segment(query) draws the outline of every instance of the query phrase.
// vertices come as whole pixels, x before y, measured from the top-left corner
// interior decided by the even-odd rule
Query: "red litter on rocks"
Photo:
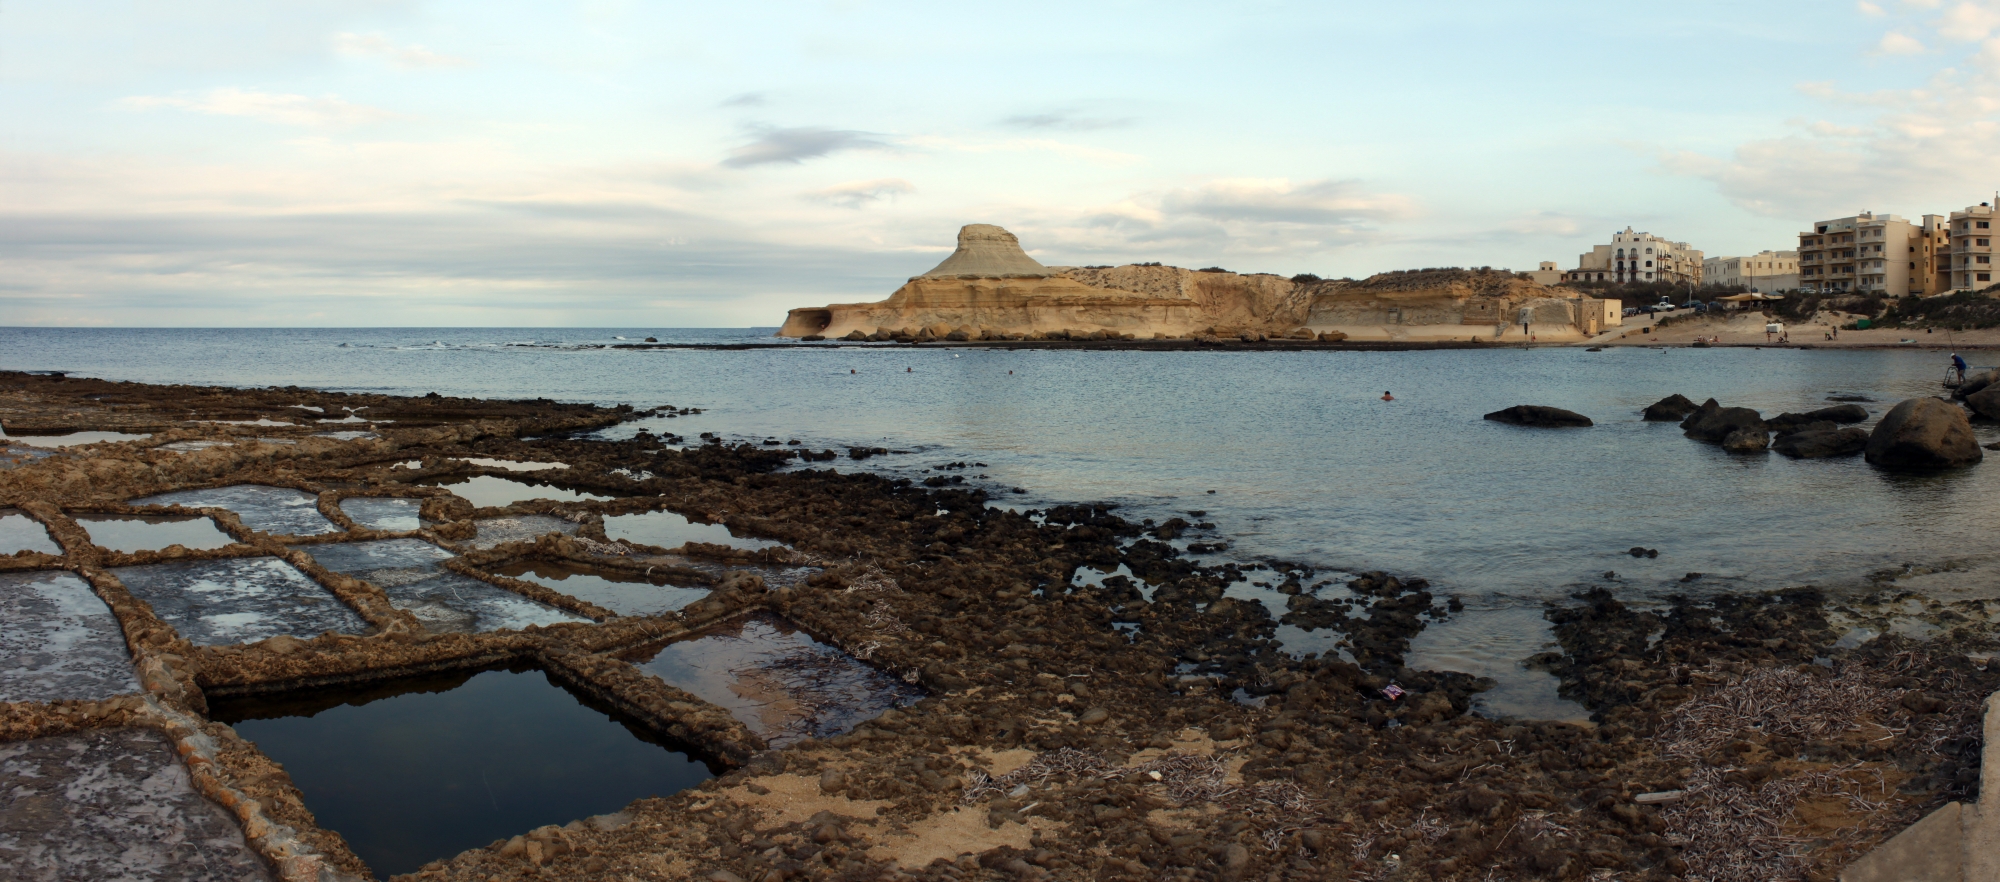
[[[1397,700],[1406,694],[1405,690],[1394,684],[1390,684],[1381,690],[1381,694],[1385,697],[1391,700]]]

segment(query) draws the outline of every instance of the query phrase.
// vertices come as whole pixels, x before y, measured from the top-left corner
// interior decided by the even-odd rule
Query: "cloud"
[[[1985,39],[2000,27],[2000,6],[1989,0],[1985,2],[1959,2],[1948,8],[1935,24],[1936,32],[1945,39],[1966,42],[1980,41]]]
[[[1880,6],[1867,0],[1858,0],[1857,7],[1858,12],[1864,15],[1872,17],[1880,17],[1886,15],[1885,10]]]
[[[1354,181],[1319,180],[1296,183],[1281,179],[1224,179],[1209,182],[1197,188],[1169,191],[1160,202],[1166,212],[1192,215],[1215,220],[1334,226],[1348,226],[1410,217],[1416,213],[1413,202],[1405,197],[1364,193]]]
[[[811,127],[765,128],[758,130],[758,137],[749,143],[731,150],[723,165],[738,168],[777,163],[802,164],[805,160],[822,157],[842,150],[863,149],[886,149],[890,146],[868,132]]]
[[[804,194],[805,198],[847,208],[860,208],[872,203],[916,192],[915,186],[906,180],[895,178],[878,179],[847,182]]]
[[[342,54],[354,57],[375,57],[383,59],[397,67],[411,69],[468,67],[472,63],[466,59],[434,52],[420,45],[398,46],[381,34],[338,33],[334,38],[335,49]]]
[[[246,117],[274,123],[312,128],[344,128],[395,119],[398,115],[385,110],[351,103],[330,95],[320,97],[262,92],[235,88],[219,88],[200,97],[180,96],[132,96],[121,100],[122,105],[136,108],[173,107],[205,114]]]
[[[1878,54],[1885,55],[1920,55],[1927,51],[1925,45],[1917,39],[1898,32],[1889,32],[1883,36],[1874,51]]]
[[[759,91],[738,93],[720,102],[719,107],[762,107],[768,103],[768,93]]]
[[[1000,125],[1015,128],[1046,130],[1087,131],[1123,127],[1131,124],[1133,119],[1126,117],[1082,116],[1071,110],[1059,110],[1051,112],[1011,116],[1000,121]]]

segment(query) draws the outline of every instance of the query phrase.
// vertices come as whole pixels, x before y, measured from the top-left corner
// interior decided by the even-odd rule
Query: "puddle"
[[[234,512],[248,528],[276,535],[311,535],[338,532],[337,528],[318,511],[316,495],[292,489],[246,484],[212,489],[175,492],[129,501],[133,505],[181,505],[193,508],[219,507]]]
[[[656,743],[640,730],[590,705],[530,667],[405,678],[361,687],[274,697],[211,698],[212,718],[229,724],[284,766],[322,827],[337,831],[378,876],[413,872],[426,863],[546,826],[617,811],[636,799],[670,796],[713,777],[708,767],[685,752]]]
[[[0,555],[9,555],[23,551],[30,551],[51,554],[61,554],[62,550],[52,539],[40,523],[17,511],[0,509]]]
[[[820,643],[773,615],[758,614],[668,645],[647,657],[634,659],[639,668],[728,711],[774,747],[841,734],[891,708],[915,703],[923,693],[831,647]]]
[[[1553,630],[1539,606],[1513,604],[1498,598],[1470,601],[1464,610],[1441,622],[1432,622],[1413,638],[1405,663],[1413,669],[1454,671],[1495,679],[1496,687],[1473,696],[1473,711],[1487,717],[1573,722],[1587,721],[1590,713],[1582,706],[1557,695],[1559,680],[1550,673],[1525,667],[1524,659],[1555,646]]]
[[[158,446],[154,449],[173,452],[190,452],[232,445],[237,442],[217,440],[191,440],[187,441],[172,442]]]
[[[591,501],[605,501],[611,498],[548,485],[492,476],[468,477],[426,480],[423,485],[443,487],[472,503],[476,507],[499,507],[534,499],[552,500],[562,502]]]
[[[737,538],[724,525],[693,523],[683,516],[669,511],[655,511],[637,514],[609,516],[604,519],[606,536],[613,541],[623,539],[630,542],[668,549],[677,548],[689,542],[699,542],[752,550],[782,546],[780,542],[751,538]]]
[[[565,622],[588,622],[585,618],[542,604],[493,585],[443,569],[438,564],[454,555],[423,540],[411,538],[312,546],[306,549],[323,567],[369,581],[384,590],[394,607],[411,612],[429,631],[473,633]]]
[[[98,546],[125,553],[160,550],[176,544],[192,550],[207,550],[223,548],[233,543],[232,539],[220,530],[212,519],[205,517],[186,518],[165,516],[75,516],[75,520]]]
[[[376,433],[368,431],[352,430],[354,431],[336,431],[315,433],[315,437],[323,437],[343,441],[370,439],[378,437]]]
[[[123,632],[110,610],[81,578],[65,572],[0,573],[0,702],[72,700],[96,700],[139,691]]]
[[[62,435],[43,436],[0,434],[9,443],[45,448],[64,448],[102,442],[115,442],[141,440],[152,437],[150,433],[137,434],[107,431],[81,431]]]
[[[468,543],[473,547],[483,549],[510,542],[531,540],[549,533],[575,534],[580,528],[579,524],[565,519],[546,515],[522,515],[520,516],[484,519],[475,522],[476,536]]]
[[[479,467],[496,468],[512,471],[533,471],[549,469],[569,469],[569,465],[563,463],[551,462],[517,461],[487,458],[462,458],[460,461]]]
[[[422,503],[420,499],[360,497],[341,499],[339,506],[358,526],[366,529],[390,531],[413,531],[423,527],[419,515]]]
[[[648,616],[677,611],[709,594],[708,589],[683,587],[669,584],[662,579],[649,579],[640,575],[610,570],[593,570],[569,564],[538,560],[516,561],[492,571],[497,574],[522,579],[597,605],[623,616]]]
[[[1121,576],[1129,580],[1147,602],[1151,603],[1156,587],[1137,577],[1126,564],[1120,563],[1114,570],[1107,572],[1088,565],[1079,566],[1072,576],[1071,583],[1072,588],[1101,588],[1106,580]]]
[[[10,447],[0,444],[0,470],[11,469],[30,464],[54,454],[50,451],[28,447]]]
[[[198,794],[172,744],[156,730],[113,728],[0,744],[0,792],[8,795],[4,811],[0,811],[0,868],[8,868],[8,878],[24,880],[268,880],[273,878],[261,859],[248,846],[233,815]]]
[[[308,639],[328,631],[360,636],[374,630],[356,613],[319,584],[286,563],[271,557],[207,561],[181,561],[111,570],[132,593],[149,603],[157,615],[193,644],[211,646],[253,642],[282,634]]]

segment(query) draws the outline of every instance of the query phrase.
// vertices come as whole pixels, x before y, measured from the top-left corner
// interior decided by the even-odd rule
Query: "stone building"
[[[1754,255],[1739,257],[1714,257],[1703,260],[1703,284],[1721,286],[1742,286],[1756,293],[1769,293],[1792,290],[1799,287],[1798,256],[1797,251],[1763,251]]]
[[[1877,293],[1893,296],[1939,294],[1944,253],[1947,249],[1946,219],[1939,215],[1925,215],[1918,224],[1896,215],[1863,212],[1855,216],[1816,222],[1811,230],[1799,233],[1799,289],[1808,293]]]
[[[1578,268],[1566,274],[1566,281],[1600,281],[1620,284],[1633,283],[1668,282],[1699,286],[1703,280],[1703,254],[1683,242],[1676,242],[1644,232],[1636,232],[1629,225],[1624,231],[1615,233],[1611,243],[1593,247],[1591,252],[1580,255]]]
[[[1948,251],[1941,255],[1944,273],[1948,276],[1947,289],[1953,291],[1973,291],[1985,289],[1993,284],[1992,222],[1994,218],[1994,208],[1986,202],[1949,214]]]

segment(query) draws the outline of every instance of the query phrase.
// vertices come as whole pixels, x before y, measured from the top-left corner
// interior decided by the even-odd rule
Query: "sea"
[[[797,440],[810,448],[885,447],[902,453],[833,465],[923,478],[947,463],[1002,505],[1024,509],[1075,502],[1113,502],[1128,519],[1183,517],[1217,525],[1193,541],[1228,542],[1211,560],[1300,562],[1332,575],[1377,570],[1429,579],[1436,594],[1461,598],[1468,609],[1418,636],[1411,665],[1466,671],[1500,681],[1479,707],[1496,715],[1574,719],[1582,710],[1554,696],[1554,679],[1522,664],[1552,640],[1543,610],[1599,585],[1642,607],[1677,594],[1818,586],[1837,596],[1867,591],[1884,572],[1947,568],[1984,556],[2000,510],[2000,461],[1933,476],[1883,473],[1856,457],[1822,460],[1734,454],[1685,438],[1674,424],[1641,421],[1641,408],[1673,393],[1776,413],[1820,408],[1857,395],[1874,419],[1902,399],[1941,394],[1949,352],[1922,339],[1908,349],[1682,348],[1507,348],[1425,351],[1140,351],[835,345],[777,340],[772,329],[0,329],[0,368],[139,381],[512,398],[701,408],[702,414],[653,424],[685,437],[711,431],[728,440]],[[1483,420],[1483,414],[1521,403],[1580,411],[1597,423],[1589,429],[1529,429]],[[1334,651],[1317,637],[1291,629],[1280,634],[1295,651]],[[1282,608],[1282,597],[1247,584],[1231,591]],[[1974,422],[1981,444],[2000,440],[2000,424]],[[617,349],[650,337],[682,348]]]

